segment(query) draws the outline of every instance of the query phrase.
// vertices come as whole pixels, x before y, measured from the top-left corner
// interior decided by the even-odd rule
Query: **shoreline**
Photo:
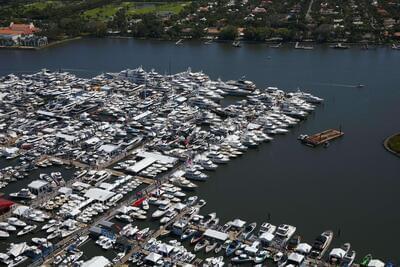
[[[44,46],[39,47],[23,46],[0,46],[0,49],[19,50],[40,50],[57,46],[69,42],[86,38],[93,39],[134,39],[144,41],[155,41],[170,42],[174,43],[179,40],[190,42],[206,42],[211,41],[217,43],[232,43],[234,40],[223,40],[213,39],[208,37],[194,39],[192,38],[170,39],[160,38],[147,38],[143,37],[123,36],[116,36],[110,35],[108,36],[100,37],[80,36],[52,42]],[[313,40],[297,41],[266,40],[266,41],[239,40],[242,44],[257,45],[266,45],[281,44],[281,47],[270,47],[275,49],[280,48],[291,48],[301,50],[305,49],[292,47],[297,43],[301,44],[305,44],[312,45],[316,47],[328,47],[340,43],[344,44],[349,46],[348,49],[343,49],[346,50],[354,48],[352,47],[362,48],[366,45],[373,46],[364,50],[373,50],[377,48],[390,48],[391,43],[379,43],[357,42],[329,42],[319,43]]]
[[[397,152],[389,147],[389,141],[393,138],[397,136],[400,136],[400,132],[399,132],[397,133],[396,133],[388,137],[384,140],[383,144],[386,150],[398,157],[400,157],[400,153],[398,152]]]
[[[35,51],[53,47],[59,45],[69,42],[82,39],[84,38],[83,36],[79,36],[77,37],[69,38],[62,40],[57,41],[49,43],[46,45],[38,47],[26,46],[0,46],[0,49],[17,50],[33,50]]]

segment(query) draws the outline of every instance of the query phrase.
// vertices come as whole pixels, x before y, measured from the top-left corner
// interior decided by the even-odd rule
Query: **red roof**
[[[6,27],[0,28],[0,34],[7,35],[27,35],[32,34],[39,31],[40,29],[35,27],[32,23],[30,24],[20,24],[11,22],[9,27]]]
[[[9,208],[15,204],[15,203],[9,200],[4,199],[0,198],[0,209]]]

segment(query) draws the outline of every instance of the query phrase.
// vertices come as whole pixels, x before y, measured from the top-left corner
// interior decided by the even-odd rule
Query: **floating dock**
[[[328,142],[343,136],[344,134],[341,130],[329,129],[322,132],[309,136],[306,136],[300,140],[307,145],[314,147],[318,146],[322,144],[326,144]]]

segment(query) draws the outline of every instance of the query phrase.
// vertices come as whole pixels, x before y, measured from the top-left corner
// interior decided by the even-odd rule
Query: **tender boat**
[[[198,241],[200,242],[197,242],[194,248],[194,252],[197,252],[201,250],[206,247],[209,243],[209,241],[207,239],[203,238],[200,240]]]
[[[252,223],[247,225],[244,229],[241,235],[241,238],[245,239],[249,238],[252,233],[255,229],[257,225],[257,223],[255,222]]]
[[[228,256],[228,257],[232,255],[236,250],[240,248],[241,244],[242,243],[236,240],[235,240],[230,243],[229,244],[226,249],[226,256]]]
[[[310,253],[310,257],[312,258],[321,259],[325,253],[329,246],[333,238],[333,232],[331,231],[326,231],[321,234],[321,235],[317,237],[313,244],[312,249]]]
[[[237,264],[242,264],[252,262],[254,259],[248,255],[243,253],[244,254],[240,254],[240,255],[235,257],[231,259],[231,262]]]
[[[22,230],[17,233],[17,236],[25,235],[26,234],[30,232],[31,232],[37,228],[37,225],[28,225],[26,226],[25,226]]]

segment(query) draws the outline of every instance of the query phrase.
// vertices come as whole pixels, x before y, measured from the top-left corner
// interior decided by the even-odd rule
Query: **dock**
[[[314,147],[321,145],[341,137],[345,134],[341,130],[329,129],[322,132],[309,136],[307,136],[301,139],[301,141],[307,145]]]

